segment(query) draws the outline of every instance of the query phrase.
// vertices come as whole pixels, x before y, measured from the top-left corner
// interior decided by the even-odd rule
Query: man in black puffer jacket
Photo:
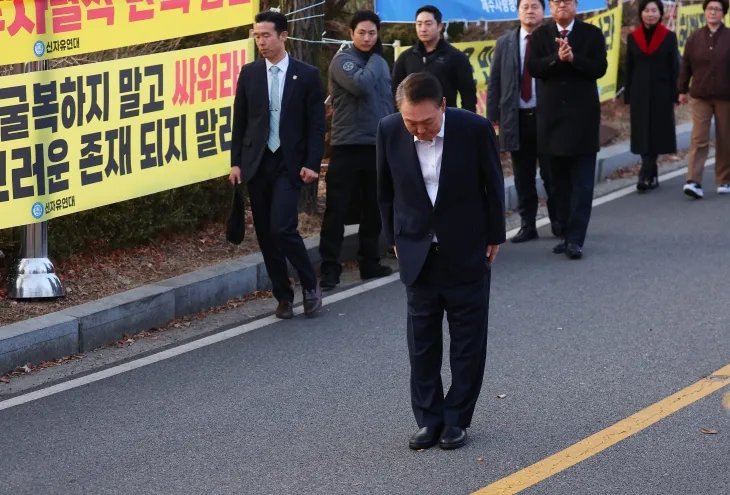
[[[476,113],[477,96],[476,84],[473,78],[473,69],[467,56],[440,37],[444,26],[442,19],[442,14],[438,8],[429,5],[419,8],[416,14],[416,29],[420,41],[402,53],[398,58],[393,69],[392,88],[393,96],[402,81],[409,75],[413,73],[426,71],[437,77],[442,86],[448,107],[457,107],[457,94],[461,95],[461,108]]]
[[[329,83],[333,109],[331,136],[332,153],[326,176],[326,207],[321,230],[319,251],[321,258],[322,290],[332,289],[339,284],[342,268],[340,256],[346,218],[352,203],[359,204],[359,267],[362,280],[389,276],[393,269],[380,264],[379,238],[382,228],[377,198],[376,141],[377,128],[381,119],[395,112],[393,99],[390,90],[390,72],[388,64],[382,56],[382,44],[379,39],[380,19],[373,11],[359,11],[353,17],[351,23],[352,46],[337,53],[329,67]]]

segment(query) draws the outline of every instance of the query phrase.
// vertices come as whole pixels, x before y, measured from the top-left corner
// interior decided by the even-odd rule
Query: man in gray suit
[[[544,0],[518,0],[518,15],[521,26],[502,35],[497,41],[493,58],[487,95],[488,119],[499,126],[500,149],[511,153],[513,171],[518,200],[518,211],[521,217],[521,229],[511,242],[518,243],[526,242],[537,238],[536,220],[538,200],[535,178],[538,159],[537,144],[536,106],[538,96],[534,79],[527,69],[526,58],[529,54],[529,45],[532,32],[540,26],[544,17]],[[548,212],[552,226],[554,236],[561,236],[561,227],[555,218],[553,203],[550,199],[550,181],[546,157],[540,156],[540,173],[548,198]]]

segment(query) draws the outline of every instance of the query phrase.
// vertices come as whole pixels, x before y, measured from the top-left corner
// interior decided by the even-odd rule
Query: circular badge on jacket
[[[351,61],[346,61],[343,65],[342,67],[344,71],[349,72],[355,69],[355,64]]]

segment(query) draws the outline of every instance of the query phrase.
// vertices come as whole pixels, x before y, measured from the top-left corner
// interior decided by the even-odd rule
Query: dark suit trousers
[[[419,427],[443,425],[469,428],[481,389],[486,360],[490,277],[488,270],[487,275],[467,284],[451,283],[450,268],[432,247],[421,273],[414,284],[406,288],[408,304],[407,335],[411,367],[411,398],[414,415]],[[446,311],[450,337],[450,361],[452,384],[445,398],[441,374],[443,350],[442,323]]]
[[[377,201],[377,184],[376,147],[372,144],[371,145],[334,146],[326,177],[326,206],[322,225],[319,250],[322,261],[321,272],[332,270],[339,275],[342,270],[340,259],[346,218],[354,199],[359,206],[359,248],[358,257],[361,267],[366,269],[379,263],[379,238],[382,228],[380,213]]]
[[[279,301],[293,301],[294,295],[288,275],[287,258],[298,274],[304,290],[314,290],[318,282],[303,241],[298,231],[298,204],[301,188],[299,184],[294,183],[287,173],[281,152],[271,153],[267,148],[259,169],[248,185],[252,213],[257,237],[267,271],[272,283],[274,297]]]
[[[557,218],[563,226],[566,243],[576,244],[582,247],[585,241],[592,210],[592,205],[595,182],[596,162],[596,154],[569,157],[553,156],[549,157],[551,183],[556,209]]]
[[[518,210],[523,226],[535,226],[538,207],[538,195],[535,180],[538,158],[540,163],[539,172],[548,196],[547,205],[549,218],[553,224],[556,220],[554,203],[551,199],[548,158],[544,156],[537,157],[537,126],[535,109],[519,109],[519,122],[520,150],[511,152],[513,173],[518,200]]]

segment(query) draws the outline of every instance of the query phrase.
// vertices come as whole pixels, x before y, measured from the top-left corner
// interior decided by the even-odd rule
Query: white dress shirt
[[[421,170],[428,195],[431,201],[432,205],[435,205],[439,187],[439,181],[441,169],[443,151],[445,128],[445,112],[442,119],[442,125],[440,130],[436,137],[431,141],[422,141],[414,136],[414,140]],[[435,234],[432,242],[438,242]]]
[[[520,58],[521,68],[520,75],[524,74],[524,65],[526,52],[527,42],[527,37],[529,33],[522,28],[520,28]],[[532,99],[528,102],[523,101],[521,97],[519,99],[519,107],[524,109],[535,108],[536,106],[536,97],[535,80],[536,79],[532,78]],[[520,88],[521,86],[521,78],[520,80]]]
[[[270,70],[273,65],[276,65],[280,70],[278,74],[279,80],[279,100],[281,103],[284,89],[284,85],[289,64],[289,57],[288,52],[281,61],[276,64],[272,64],[268,59],[265,60],[267,72],[268,91],[269,95],[269,100],[271,103],[271,96],[272,80],[273,74],[271,70]]]
[[[556,23],[557,24],[558,32],[562,35],[562,30],[567,30],[567,36],[571,33],[574,26],[575,20],[574,20],[566,27],[562,27],[560,24]]]

